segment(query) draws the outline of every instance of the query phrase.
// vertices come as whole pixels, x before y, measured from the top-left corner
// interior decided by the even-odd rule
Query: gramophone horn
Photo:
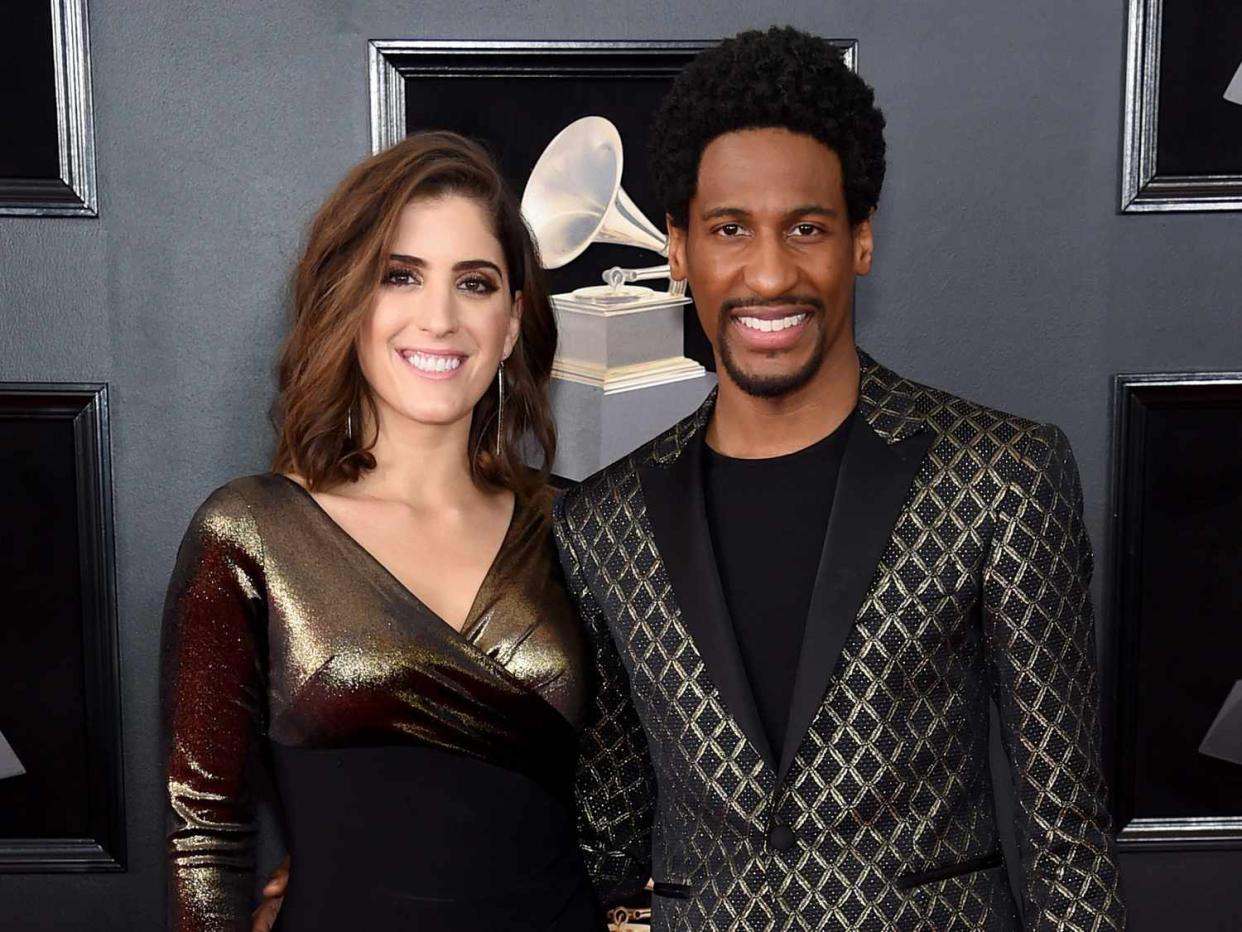
[[[667,237],[638,210],[620,184],[623,170],[623,150],[619,132],[607,118],[590,115],[568,125],[548,144],[530,175],[522,198],[522,212],[537,242],[545,268],[557,268],[569,263],[595,241],[640,247],[666,256]]]

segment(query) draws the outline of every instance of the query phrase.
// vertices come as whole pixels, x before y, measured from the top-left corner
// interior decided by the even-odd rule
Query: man
[[[1088,589],[1092,563],[1070,444],[1059,429],[990,409],[902,378],[855,348],[852,315],[854,278],[869,273],[873,250],[871,222],[884,176],[883,120],[871,93],[828,42],[788,28],[742,34],[701,55],[678,77],[653,126],[653,176],[667,210],[672,274],[688,281],[717,362],[719,390],[691,417],[562,496],[555,531],[569,585],[593,640],[598,678],[594,720],[584,735],[578,790],[580,834],[592,873],[605,902],[627,895],[654,877],[653,926],[659,930],[1013,930],[1020,924],[1000,853],[988,763],[988,698],[996,699],[1016,797],[1025,927],[1034,930],[1114,930],[1125,925],[1100,763],[1094,636]]]
[[[870,90],[823,40],[789,29],[744,33],[701,55],[678,77],[653,126],[653,176],[667,209],[672,277],[687,280],[717,363],[719,390],[691,417],[565,494],[556,507],[556,533],[569,584],[594,642],[600,691],[580,770],[580,828],[590,867],[606,901],[653,877],[655,929],[1017,930],[1019,922],[999,847],[988,764],[988,697],[996,699],[1015,792],[1026,929],[1119,929],[1125,923],[1100,763],[1094,635],[1088,587],[1092,563],[1076,466],[1062,431],[905,380],[855,348],[852,322],[853,279],[871,270],[872,222],[884,174],[883,120]]]

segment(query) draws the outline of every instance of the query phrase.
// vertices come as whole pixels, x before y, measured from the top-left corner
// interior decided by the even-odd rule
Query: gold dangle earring
[[[352,405],[347,413],[346,434],[347,441],[353,439],[352,420]]]
[[[496,446],[496,454],[499,458],[502,454],[503,413],[504,395],[504,361],[502,358],[498,371],[497,381],[498,391],[497,429]]]

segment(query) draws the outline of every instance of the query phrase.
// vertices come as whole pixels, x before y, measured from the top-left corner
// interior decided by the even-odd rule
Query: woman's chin
[[[464,419],[469,420],[473,407],[459,405],[443,404],[420,404],[418,405],[408,405],[391,412],[396,423],[410,426],[439,427],[451,427]]]

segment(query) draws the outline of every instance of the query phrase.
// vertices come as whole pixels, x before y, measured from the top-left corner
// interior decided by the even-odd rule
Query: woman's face
[[[495,380],[499,364],[512,350],[518,336],[521,308],[520,296],[515,302],[501,244],[493,233],[490,219],[481,205],[466,196],[450,195],[412,201],[403,208],[374,302],[361,327],[356,345],[361,369],[375,397],[381,429],[398,417],[425,424],[449,425],[470,417],[474,406]]]

